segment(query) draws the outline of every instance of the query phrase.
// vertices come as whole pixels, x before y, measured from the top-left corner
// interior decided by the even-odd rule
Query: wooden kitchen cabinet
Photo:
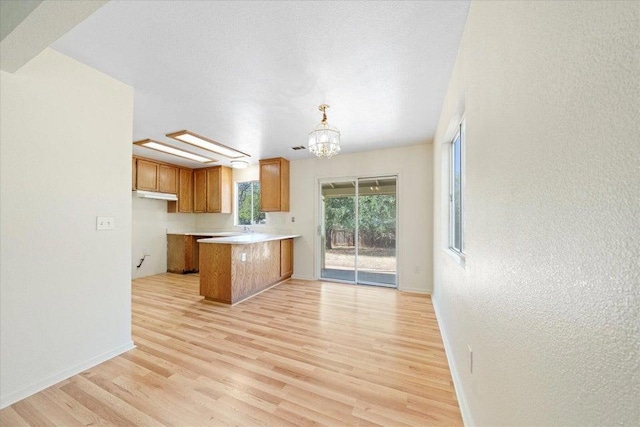
[[[199,268],[200,294],[206,299],[228,304],[234,304],[244,300],[290,277],[292,273],[292,250],[293,239],[288,239],[284,245],[278,240],[263,240],[256,238],[255,242],[238,244],[232,243],[216,243],[214,239],[199,244],[199,255],[200,261]],[[282,251],[283,246],[285,249],[283,262]]]
[[[179,197],[177,202],[169,201],[167,211],[171,213],[179,212],[186,213],[231,213],[233,204],[233,191],[232,172],[231,168],[224,166],[218,166],[193,170],[134,156],[132,163],[132,189],[175,194]]]
[[[260,178],[260,210],[264,212],[289,212],[289,160],[282,158],[260,159],[260,168],[259,172]]]
[[[194,170],[193,183],[193,213],[201,213],[206,212],[206,195],[207,191],[206,184],[206,169],[201,169],[197,170]]]
[[[167,234],[167,271],[173,273],[182,274],[196,272],[198,271],[199,257],[199,249],[197,239],[202,238],[198,236],[175,234]]]
[[[281,279],[288,278],[292,276],[293,270],[293,238],[280,240],[280,273]]]
[[[167,193],[178,194],[178,168],[173,166],[161,164],[159,166],[158,191],[163,193]]]
[[[215,213],[232,213],[232,172],[230,168],[223,166],[219,166],[206,169],[206,212]]]
[[[193,212],[200,213],[232,213],[232,170],[228,167],[220,166],[210,168],[194,170],[193,183]]]
[[[194,189],[193,180],[193,171],[190,169],[186,169],[180,168],[178,174],[178,202],[170,201],[168,203],[168,213],[189,213],[193,212],[193,193]]]
[[[136,159],[136,190],[156,191],[158,190],[158,186],[159,164],[145,159]]]
[[[172,165],[154,161],[147,159],[134,157],[132,164],[133,169],[132,176],[134,182],[133,189],[176,194],[178,193],[178,168]]]

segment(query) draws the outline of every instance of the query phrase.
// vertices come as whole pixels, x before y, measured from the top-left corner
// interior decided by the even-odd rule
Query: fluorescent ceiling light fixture
[[[182,131],[166,134],[167,137],[201,148],[232,159],[244,157],[250,157],[249,155],[219,143],[213,140],[194,133],[187,130],[182,130]]]
[[[216,162],[217,160],[198,155],[169,145],[164,144],[154,140],[147,139],[134,142],[134,145],[138,145],[147,148],[184,158],[202,163],[207,163]]]
[[[248,167],[248,162],[247,162],[243,160],[233,160],[229,163],[231,163],[231,167],[237,169],[244,169]]]

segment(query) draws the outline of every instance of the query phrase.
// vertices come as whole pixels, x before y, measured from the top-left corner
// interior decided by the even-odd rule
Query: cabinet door
[[[220,166],[215,168],[209,169],[206,172],[206,193],[207,197],[206,206],[206,211],[212,213],[219,213],[221,209],[221,196],[220,192],[221,182],[221,170]]]
[[[281,278],[290,277],[293,272],[293,239],[285,239],[280,241],[280,249],[281,254],[280,259],[280,274]]]
[[[193,201],[193,212],[198,213],[202,213],[206,211],[206,194],[207,190],[206,175],[206,170],[195,170],[193,180],[194,180]]]
[[[178,194],[178,168],[172,166],[164,165],[159,165],[159,192],[167,193]]]
[[[280,171],[279,162],[270,160],[268,161],[260,161],[260,210],[265,212],[280,211]]]
[[[194,271],[194,268],[192,260],[193,255],[192,250],[192,245],[193,237],[184,235],[175,235],[171,234],[167,236],[167,272],[182,274]]]
[[[231,213],[232,209],[232,177],[231,168],[220,166],[206,170],[206,175],[206,195],[207,193],[206,200],[207,212],[216,213]]]
[[[261,211],[268,212],[289,211],[289,164],[288,160],[281,158],[275,158],[273,159],[265,159],[260,161],[260,184],[261,188],[260,197],[260,207]]]
[[[148,161],[141,159],[137,159],[136,184],[136,188],[139,190],[158,191],[158,173],[159,165],[156,163]]]
[[[233,193],[232,170],[227,167],[221,167],[220,184],[220,213],[232,213],[233,199]]]
[[[179,174],[178,208],[178,212],[189,213],[193,211],[193,171],[186,169],[180,169]]]

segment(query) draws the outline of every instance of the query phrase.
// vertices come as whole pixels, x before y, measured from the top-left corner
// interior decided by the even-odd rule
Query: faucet
[[[252,231],[250,229],[249,227],[245,225],[244,227],[243,225],[243,231],[244,233],[248,233]]]

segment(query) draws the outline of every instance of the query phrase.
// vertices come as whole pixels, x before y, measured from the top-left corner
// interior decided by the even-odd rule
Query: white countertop
[[[235,235],[228,237],[222,237],[202,239],[197,240],[198,243],[232,244],[247,244],[258,243],[275,240],[281,240],[300,237],[300,235],[281,235],[277,234],[255,233],[240,233],[240,235]]]
[[[220,231],[208,232],[196,231],[194,232],[168,232],[167,235],[173,235],[196,236],[219,237],[226,237],[240,235],[245,234],[240,231]]]

